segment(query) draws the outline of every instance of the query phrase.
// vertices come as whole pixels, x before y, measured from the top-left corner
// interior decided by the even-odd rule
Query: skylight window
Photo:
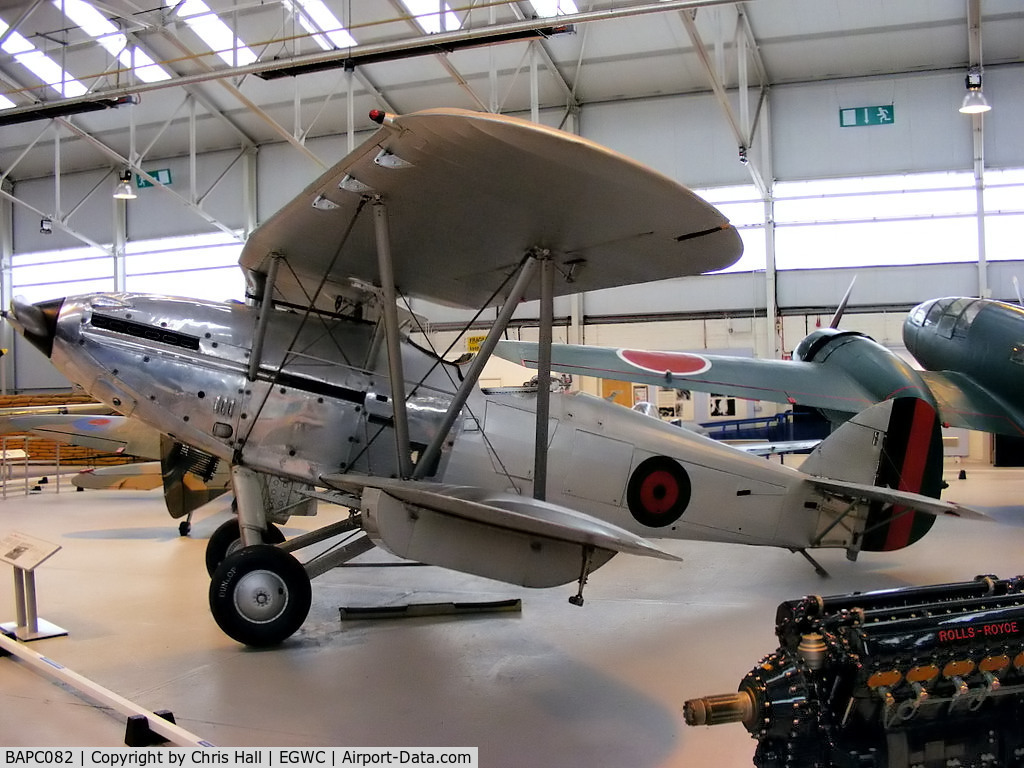
[[[20,64],[33,73],[45,84],[64,97],[74,97],[84,95],[88,89],[81,82],[67,74],[59,65],[34,46],[17,31],[12,31],[0,47]],[[0,35],[4,34],[10,27],[0,19]]]
[[[357,42],[321,0],[284,0],[285,6],[295,13],[304,29],[312,35],[314,41],[324,50],[331,50],[337,48],[348,48],[356,46]]]
[[[155,82],[169,79],[170,75],[153,61],[145,52],[136,47],[128,48],[126,36],[95,8],[84,0],[52,0],[53,4],[60,9],[85,32],[104,48],[111,56],[115,58],[126,68],[133,69],[136,75],[144,82]]]
[[[256,54],[234,35],[230,28],[201,0],[165,0],[165,6],[175,8],[178,16],[182,18],[194,33],[202,39],[220,59],[230,66],[238,66],[250,64],[257,60]]]
[[[441,24],[442,16],[440,12],[441,4],[438,0],[402,0],[403,5],[412,16],[423,31],[429,34],[434,34],[444,31],[456,31],[461,27],[461,23],[448,3],[444,3],[443,29]]]
[[[538,16],[543,18],[569,14],[575,14],[579,12],[576,3],[572,0],[530,0],[535,12]]]

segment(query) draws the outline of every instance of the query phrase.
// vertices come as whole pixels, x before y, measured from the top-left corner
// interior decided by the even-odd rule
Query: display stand
[[[14,584],[17,620],[0,625],[0,629],[24,642],[46,638],[67,635],[67,631],[38,617],[36,605],[36,594],[34,574],[35,569],[59,550],[60,546],[16,532],[12,532],[0,540],[0,560],[14,567]]]

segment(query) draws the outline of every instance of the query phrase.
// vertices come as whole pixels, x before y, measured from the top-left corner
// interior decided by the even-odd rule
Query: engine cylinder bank
[[[753,763],[760,768],[791,766],[857,768],[936,768],[948,765],[986,767],[1024,765],[1024,733],[1019,724],[1024,716],[1024,576],[1001,580],[987,575],[968,582],[827,597],[811,596],[782,603],[777,610],[776,634],[780,644],[742,679],[737,693],[702,697],[685,702],[684,717],[689,726],[741,722],[758,743]]]

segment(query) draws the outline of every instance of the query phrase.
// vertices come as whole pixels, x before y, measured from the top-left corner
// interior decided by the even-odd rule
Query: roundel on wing
[[[86,416],[73,422],[74,428],[86,431],[97,429],[101,429],[111,424],[112,420],[108,417],[96,416]]]
[[[691,483],[686,471],[674,460],[664,456],[653,456],[641,462],[632,473],[627,486],[627,505],[633,517],[640,523],[648,527],[657,528],[668,526],[679,519],[689,504],[691,493]]]
[[[616,352],[620,359],[634,367],[653,373],[660,374],[693,375],[702,373],[711,367],[711,362],[703,356],[688,353],[651,351],[628,349],[621,349]]]

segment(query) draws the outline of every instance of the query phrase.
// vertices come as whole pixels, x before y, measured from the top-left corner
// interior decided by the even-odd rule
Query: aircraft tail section
[[[935,408],[926,401],[911,396],[884,401],[862,412],[840,427],[809,456],[801,469],[807,474],[882,489],[893,489],[891,493],[862,494],[861,500],[866,503],[866,514],[857,515],[855,551],[890,551],[906,547],[923,537],[934,523],[935,513],[924,512],[913,496],[938,499],[942,485],[942,448],[940,424]]]
[[[935,409],[926,401],[915,398],[894,399],[889,429],[884,442],[876,485],[894,488],[936,498],[940,496],[942,484],[942,446],[940,425]],[[935,519],[932,515],[916,513],[900,505],[888,505],[877,502],[872,505],[861,548],[867,551],[889,551],[902,548],[917,541],[929,531]]]

